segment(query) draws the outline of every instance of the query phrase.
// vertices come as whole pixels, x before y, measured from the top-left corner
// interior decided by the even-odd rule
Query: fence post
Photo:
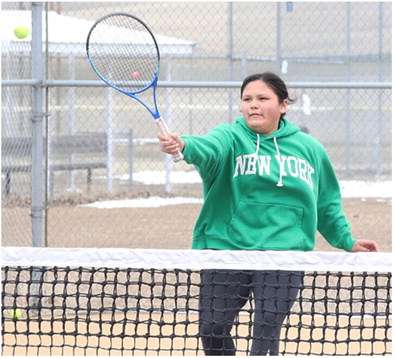
[[[133,143],[133,129],[130,129],[128,135],[128,152],[129,170],[128,190],[131,191],[132,191],[133,187],[133,159],[134,151],[133,153],[134,148]]]
[[[376,175],[380,177],[383,173],[382,162],[382,153],[383,147],[382,137],[383,129],[382,131],[383,121],[383,102],[382,98],[383,94],[383,90],[381,88],[378,92],[378,109],[376,142],[375,140],[376,158],[375,157],[376,166]],[[381,82],[383,81],[382,54],[383,50],[383,36],[384,38],[383,29],[383,4],[379,2],[378,17],[378,53],[380,61],[378,67],[378,81]]]
[[[173,163],[172,159],[170,155],[165,155],[165,193],[171,193],[172,191],[171,172],[173,167]],[[165,90],[166,102],[166,119],[170,129],[172,127],[172,107],[171,109],[172,101],[172,88],[168,88]],[[166,80],[171,82],[171,62],[169,57],[167,64],[166,71]]]
[[[45,115],[43,107],[44,90],[42,86],[44,81],[43,70],[43,56],[42,25],[42,19],[43,3],[37,2],[32,3],[32,78],[39,83],[33,87],[32,96],[32,181],[31,206],[32,228],[32,236],[33,246],[38,247],[42,246],[43,242],[43,221],[44,199],[44,182],[43,178],[44,170],[43,133],[43,120]]]
[[[32,239],[34,247],[42,247],[44,242],[43,237],[43,225],[44,199],[44,145],[43,141],[44,133],[44,118],[45,114],[44,107],[44,89],[43,85],[44,81],[43,62],[42,20],[43,16],[43,3],[35,2],[32,5],[32,79],[36,80],[38,84],[33,86],[32,95],[32,174],[31,206],[32,228]],[[29,308],[39,315],[42,303],[40,299],[40,284],[43,278],[42,269],[36,266],[32,268],[31,276],[32,284],[30,289]]]

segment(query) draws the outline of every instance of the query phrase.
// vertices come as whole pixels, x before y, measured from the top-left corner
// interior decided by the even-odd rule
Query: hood
[[[276,149],[276,153],[275,157],[278,163],[280,168],[279,173],[279,178],[276,187],[282,187],[283,185],[282,180],[284,172],[283,168],[284,164],[284,161],[281,155],[280,147],[277,140],[294,134],[299,132],[300,128],[295,124],[289,121],[284,118],[280,120],[280,124],[279,129],[275,132],[268,136],[264,136],[263,134],[256,132],[252,130],[247,126],[245,122],[244,117],[240,117],[235,120],[235,125],[243,129],[251,139],[256,146],[255,156],[258,156],[260,145],[261,140],[268,141],[273,140],[274,145]]]
[[[300,131],[300,127],[284,118],[280,120],[280,125],[278,130],[272,134],[268,136],[263,136],[265,135],[259,133],[252,130],[247,126],[245,122],[244,117],[239,117],[234,121],[235,125],[241,128],[252,138],[255,143],[257,139],[257,134],[261,140],[269,140],[275,137],[278,139],[284,137],[292,135]]]

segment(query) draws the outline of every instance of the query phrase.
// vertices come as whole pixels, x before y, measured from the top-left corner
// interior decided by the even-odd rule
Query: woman
[[[169,138],[158,135],[162,151],[169,154],[181,151],[186,162],[195,166],[203,180],[204,203],[194,229],[192,249],[255,250],[287,250],[310,251],[314,249],[317,228],[332,246],[348,251],[378,251],[378,245],[373,240],[357,240],[353,238],[343,211],[339,185],[328,155],[322,145],[285,118],[287,107],[291,101],[285,83],[273,72],[248,76],[241,85],[241,117],[231,124],[221,124],[203,136],[181,136],[172,133]],[[254,296],[255,310],[252,355],[278,355],[279,336],[282,322],[295,300],[302,277],[301,273],[277,272],[245,272],[223,271],[212,274],[206,270],[202,275],[202,284],[200,302],[200,333],[206,355],[235,355],[235,349],[230,333],[234,319],[246,302],[251,292]]]

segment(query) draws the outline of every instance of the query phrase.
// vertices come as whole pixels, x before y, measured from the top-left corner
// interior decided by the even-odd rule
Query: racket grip
[[[161,133],[167,137],[171,136],[170,135],[169,133],[170,133],[166,123],[162,118],[155,119]],[[183,160],[184,156],[183,155],[180,151],[177,152],[172,154],[172,158],[174,162],[178,162],[182,160]]]

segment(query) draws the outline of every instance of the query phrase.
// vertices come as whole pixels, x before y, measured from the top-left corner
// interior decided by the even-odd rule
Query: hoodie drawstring
[[[279,179],[277,184],[275,185],[278,187],[282,187],[283,185],[282,181],[283,173],[282,162],[281,155],[278,144],[277,143],[277,139],[275,136],[273,139],[276,149],[277,153],[277,157],[276,155],[279,165]]]
[[[258,133],[257,136],[257,144],[256,149],[255,156],[258,157],[258,155],[260,147],[260,137]]]
[[[277,184],[275,185],[278,187],[282,187],[283,185],[282,181],[283,173],[283,168],[280,150],[277,142],[277,138],[275,136],[273,139],[276,149],[277,154],[276,157],[279,164],[279,179]],[[256,150],[255,154],[254,154],[258,161],[258,157],[260,146],[260,136],[261,135],[257,134],[257,141]]]

